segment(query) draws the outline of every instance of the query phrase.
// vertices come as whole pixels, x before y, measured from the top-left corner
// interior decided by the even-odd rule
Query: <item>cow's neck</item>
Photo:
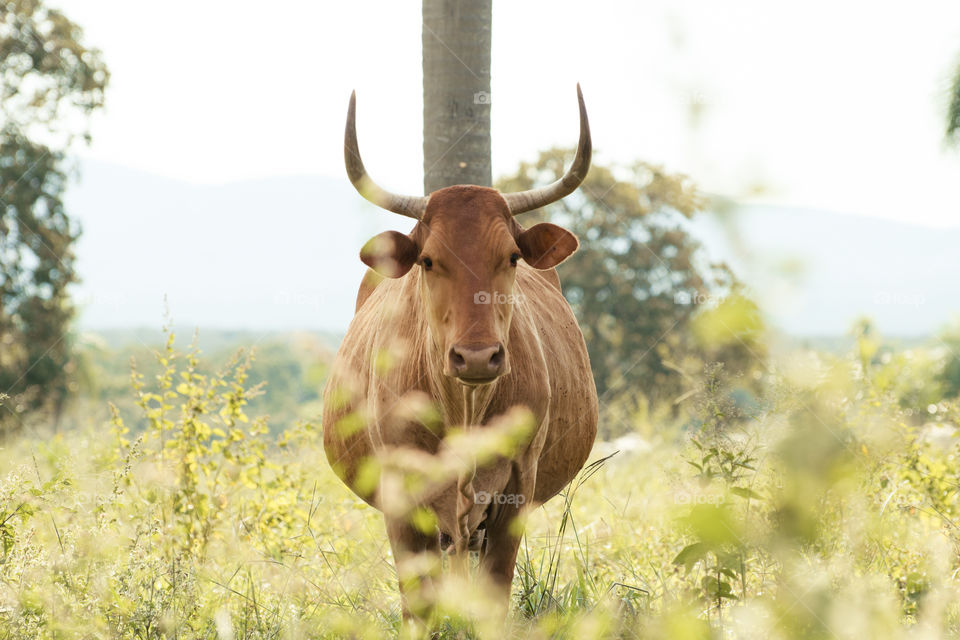
[[[499,384],[499,380],[489,384],[471,387],[467,387],[455,379],[443,373],[443,354],[430,335],[428,330],[426,360],[427,378],[431,395],[439,401],[439,407],[443,415],[445,427],[482,424],[485,420],[487,409]]]

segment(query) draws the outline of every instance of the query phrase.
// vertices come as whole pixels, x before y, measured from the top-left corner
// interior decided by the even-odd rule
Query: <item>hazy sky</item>
[[[754,1],[728,2],[526,0],[494,3],[492,90],[494,175],[503,174],[548,145],[576,143],[575,82],[582,82],[600,161],[644,159],[690,175],[706,190],[743,199],[759,184],[766,191],[749,199],[952,226],[960,225],[960,154],[943,150],[943,113],[950,76],[960,56],[960,2],[869,3],[807,2],[802,5]],[[359,137],[368,169],[385,187],[418,194],[422,188],[420,2],[355,0],[348,2],[177,0],[151,4],[117,0],[60,0],[59,6],[86,29],[88,42],[102,48],[113,74],[106,110],[95,120],[93,145],[83,155],[201,184],[294,173],[342,176],[342,129],[349,92],[357,89]],[[693,127],[691,105],[703,105],[698,127]]]

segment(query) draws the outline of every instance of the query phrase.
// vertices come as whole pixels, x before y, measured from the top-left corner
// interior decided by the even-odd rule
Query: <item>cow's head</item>
[[[355,129],[355,94],[350,100],[345,137],[345,158],[348,175],[360,194],[380,207],[419,221],[408,236],[391,230],[373,237],[360,252],[362,261],[383,276],[398,279],[414,268],[422,269],[420,296],[431,332],[444,358],[444,372],[466,384],[487,384],[509,371],[508,336],[513,309],[518,297],[515,291],[516,269],[520,259],[536,269],[551,269],[576,250],[579,243],[573,234],[555,225],[543,222],[525,230],[513,216],[554,203],[578,188],[588,171],[591,157],[591,141],[584,101],[577,85],[580,114],[580,135],[576,157],[570,169],[560,180],[548,186],[519,193],[503,194],[492,188],[466,185],[443,188],[426,197],[401,196],[380,189],[367,175],[360,156]]]

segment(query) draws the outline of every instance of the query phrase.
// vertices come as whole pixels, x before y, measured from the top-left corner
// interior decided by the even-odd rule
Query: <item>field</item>
[[[467,1],[308,3],[173,2],[154,12],[136,3],[0,0],[0,639],[232,640],[329,638],[775,640],[960,638],[960,333],[957,298],[960,191],[960,2],[832,7],[828,18],[767,3],[522,2]],[[195,336],[175,333],[170,306],[187,318]],[[162,299],[167,312],[161,331],[152,327]]]
[[[759,380],[765,400],[752,400],[714,364],[690,380],[691,392],[678,406],[651,413],[624,399],[609,402],[603,416],[606,432],[626,434],[612,442],[599,442],[585,472],[564,494],[531,513],[515,581],[507,634],[512,637],[786,638],[945,637],[960,631],[958,578],[957,404],[946,402],[923,404],[934,348],[886,349],[861,337],[843,356],[801,349],[781,353]],[[258,388],[249,382],[257,364],[241,354],[213,373],[189,350],[180,352],[171,337],[152,362],[140,362],[128,387],[130,407],[112,409],[112,417],[54,435],[36,431],[6,442],[0,452],[0,563],[0,637],[259,638],[382,637],[401,630],[396,577],[380,514],[363,504],[332,475],[322,451],[320,425],[304,420],[282,429],[248,412]],[[441,637],[502,637],[480,584],[452,578],[441,592]]]

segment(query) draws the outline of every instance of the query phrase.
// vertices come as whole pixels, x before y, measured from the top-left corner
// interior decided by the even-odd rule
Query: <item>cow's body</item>
[[[329,461],[340,477],[351,486],[357,464],[373,455],[381,445],[414,446],[434,454],[445,433],[434,433],[425,426],[391,418],[391,413],[406,405],[399,401],[411,392],[423,392],[438,403],[445,427],[464,424],[461,384],[441,373],[440,355],[428,336],[428,328],[419,303],[420,272],[415,269],[402,278],[382,280],[360,305],[336,357],[327,389],[352,389],[350,402],[335,403],[326,398],[323,425],[334,425],[346,415],[366,415],[370,427],[344,438],[337,429],[324,429],[324,443]],[[536,456],[534,492],[530,502],[541,503],[560,492],[587,460],[597,431],[597,398],[583,337],[568,304],[561,295],[555,270],[539,271],[521,264],[517,272],[516,302],[509,340],[512,362],[512,372],[477,390],[478,424],[482,425],[517,404],[531,408],[543,434],[531,443],[543,442]],[[476,492],[508,494],[509,469],[481,472],[474,484]],[[438,514],[442,532],[454,538],[453,510],[455,494],[450,490],[431,505]],[[372,353],[404,352],[399,362],[381,377],[374,372]],[[485,506],[478,503],[470,517],[472,528],[480,523]],[[371,504],[378,507],[376,495],[360,493]]]

